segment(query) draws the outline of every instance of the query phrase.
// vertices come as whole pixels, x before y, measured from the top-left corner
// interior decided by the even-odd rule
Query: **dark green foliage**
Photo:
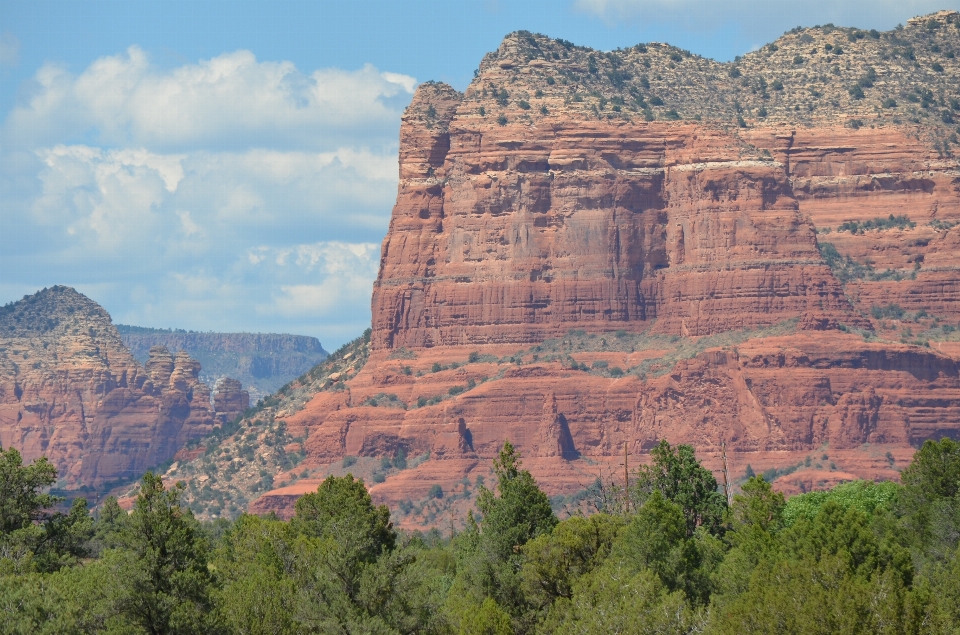
[[[818,243],[819,250],[825,262],[831,269],[834,275],[842,284],[854,280],[864,279],[873,281],[886,280],[901,280],[907,276],[903,273],[895,270],[876,271],[871,262],[862,263],[855,261],[849,256],[842,256],[831,242]]]
[[[697,528],[702,526],[711,533],[721,532],[726,505],[723,495],[718,492],[718,485],[712,473],[704,468],[695,457],[692,446],[682,444],[672,448],[664,439],[651,450],[652,464],[641,466],[637,473],[637,480],[632,497],[637,503],[643,504],[657,491],[665,498],[680,507],[684,516],[686,536],[691,536]]]
[[[945,437],[938,442],[926,441],[910,465],[903,472],[901,478],[904,487],[900,499],[900,508],[912,536],[929,546],[930,550],[942,558],[957,550],[960,539],[960,443]]]
[[[878,231],[892,229],[911,229],[915,227],[916,223],[910,220],[907,216],[903,215],[895,216],[891,214],[886,218],[877,218],[865,221],[848,221],[840,225],[837,229],[838,232],[848,231],[854,234],[862,234],[866,231],[874,230]]]
[[[461,566],[448,599],[448,611],[461,630],[470,622],[470,615],[479,610],[489,598],[497,607],[511,616],[514,630],[526,631],[536,619],[537,610],[523,594],[521,571],[524,560],[522,547],[531,540],[552,531],[557,522],[547,497],[538,487],[529,471],[521,469],[520,457],[507,440],[493,464],[497,484],[493,491],[480,484],[477,507],[482,515],[482,521],[478,524],[469,515],[466,531],[458,537],[456,547]]]
[[[72,564],[86,554],[85,542],[90,536],[92,524],[87,511],[85,498],[77,498],[67,514],[50,510],[64,499],[42,492],[56,481],[56,469],[43,457],[25,466],[18,451],[12,448],[5,451],[0,450],[0,572],[54,571]]]
[[[731,506],[730,515],[733,526],[737,529],[755,527],[763,531],[777,530],[781,525],[786,504],[783,494],[773,490],[769,483],[761,477],[751,476],[742,487],[742,494],[735,495]]]
[[[709,597],[709,593],[699,588],[696,571],[700,562],[697,544],[687,532],[688,526],[684,511],[680,506],[664,498],[660,491],[655,491],[638,510],[630,523],[620,533],[612,549],[611,559],[620,562],[622,567],[628,567],[636,572],[648,570],[656,574],[662,584],[671,591],[683,590],[690,599],[703,604]]]
[[[887,305],[875,306],[871,307],[871,315],[876,319],[894,319],[898,320],[903,318],[905,314],[905,311],[899,304],[891,303]]]
[[[597,514],[587,518],[575,516],[555,526],[550,533],[542,534],[526,543],[523,548],[525,559],[522,569],[523,588],[527,596],[538,606],[547,607],[559,598],[573,598],[573,582],[580,576],[590,572],[602,563],[609,553],[616,536],[625,523],[625,518],[603,514]]]
[[[49,519],[51,514],[47,511],[59,501],[54,497],[41,491],[54,483],[56,479],[56,469],[44,456],[25,467],[19,452],[13,448],[5,451],[0,451],[0,533],[5,536]]]
[[[317,492],[304,495],[296,503],[296,513],[291,522],[292,528],[300,534],[343,544],[349,544],[355,558],[361,561],[371,561],[385,550],[392,549],[397,538],[389,519],[389,511],[386,506],[374,507],[362,480],[356,480],[349,474],[343,477],[330,476],[318,486]]]
[[[497,485],[489,491],[478,476],[480,521],[468,514],[465,530],[445,540],[438,532],[410,535],[393,531],[388,510],[374,505],[363,483],[350,476],[329,478],[299,501],[292,521],[246,515],[200,524],[179,503],[182,485],[165,489],[158,476],[146,474],[131,515],[109,498],[91,519],[83,506],[74,506],[69,526],[88,528],[71,544],[93,557],[60,559],[56,566],[41,568],[29,548],[21,566],[0,569],[0,633],[81,634],[238,634],[449,635],[455,634],[758,633],[956,633],[960,609],[960,443],[947,439],[925,442],[901,477],[904,484],[859,481],[785,499],[764,479],[751,474],[727,508],[710,473],[698,463],[690,446],[660,444],[652,450],[652,464],[636,472],[637,486],[629,508],[556,522],[546,497],[507,442],[493,464]],[[54,517],[41,490],[54,474],[43,461],[27,467],[8,450],[0,470],[6,538],[32,525],[44,529]],[[438,485],[428,494],[432,505],[445,495]],[[401,507],[409,514],[416,503],[407,500]],[[9,542],[3,544],[5,564],[10,557]],[[388,459],[393,470],[402,452]]]
[[[538,487],[529,471],[521,469],[520,456],[507,440],[494,462],[494,472],[498,483],[493,491],[481,485],[477,506],[483,517],[481,531],[493,553],[502,561],[517,561],[517,549],[531,539],[552,529],[557,522],[547,497]]]

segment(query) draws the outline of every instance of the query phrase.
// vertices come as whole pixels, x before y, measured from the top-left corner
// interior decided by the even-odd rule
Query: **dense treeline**
[[[856,482],[786,500],[759,476],[749,479],[729,507],[712,474],[698,463],[691,447],[660,444],[628,493],[607,491],[599,513],[560,521],[508,442],[494,462],[496,488],[480,490],[477,516],[468,515],[465,530],[449,539],[394,531],[386,506],[374,507],[362,481],[331,477],[299,501],[292,521],[244,515],[234,522],[201,524],[179,503],[182,485],[165,489],[159,477],[146,474],[133,510],[128,515],[111,498],[92,517],[81,499],[66,512],[53,512],[59,501],[43,492],[56,479],[53,467],[44,458],[25,466],[16,450],[0,451],[0,632],[5,633],[406,634],[796,633],[960,633],[960,444],[947,439],[925,444],[902,475],[902,484]]]

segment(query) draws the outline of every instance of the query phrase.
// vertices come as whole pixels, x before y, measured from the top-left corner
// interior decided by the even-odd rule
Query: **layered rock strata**
[[[270,477],[281,487],[251,508],[279,511],[316,482],[302,476],[340,470],[344,457],[429,456],[414,468],[376,473],[375,497],[398,504],[425,498],[434,483],[467,499],[475,477],[489,474],[489,462],[506,437],[516,444],[541,483],[552,495],[577,491],[621,460],[624,443],[634,460],[659,439],[693,444],[710,467],[720,469],[719,448],[725,444],[735,478],[752,469],[783,468],[789,492],[849,478],[895,478],[916,445],[929,438],[960,435],[960,346],[955,342],[960,309],[960,165],[953,156],[960,119],[960,13],[943,11],[887,33],[828,26],[797,30],[731,64],[721,64],[660,43],[603,53],[526,32],[513,33],[481,63],[476,77],[463,93],[437,82],[420,85],[401,121],[398,194],[373,293],[370,359],[359,372],[310,385],[316,394],[306,403],[286,399],[244,423],[251,437],[280,421],[305,455],[301,464]],[[423,514],[406,522],[412,527],[437,521]]]
[[[51,287],[0,309],[0,446],[18,448],[27,461],[46,455],[57,468],[62,488],[99,488],[111,482],[136,478],[146,470],[171,458],[187,441],[210,433],[215,423],[208,387],[197,379],[201,365],[184,353],[173,355],[164,347],[152,348],[147,363],[142,367],[124,346],[105,309],[69,287]]]
[[[239,415],[249,408],[250,404],[249,393],[244,390],[240,381],[229,378],[218,380],[213,398],[214,409],[218,418],[224,423],[234,420]]]

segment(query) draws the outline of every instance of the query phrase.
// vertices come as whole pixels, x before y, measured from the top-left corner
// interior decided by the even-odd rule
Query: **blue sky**
[[[960,9],[960,0],[864,0],[788,2],[749,0],[538,0],[235,2],[0,0],[0,281],[0,304],[55,284],[71,284],[105,306],[119,323],[204,330],[291,332],[316,335],[329,349],[359,334],[369,324],[369,294],[397,185],[396,159],[399,118],[417,83],[434,78],[464,89],[484,53],[496,48],[504,34],[522,28],[605,50],[650,41],[664,41],[724,61],[772,40],[794,26],[828,23],[886,30],[913,16],[945,8]]]

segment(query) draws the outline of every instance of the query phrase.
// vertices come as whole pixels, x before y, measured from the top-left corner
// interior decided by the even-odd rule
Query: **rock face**
[[[200,365],[183,352],[172,356],[166,348],[154,347],[143,367],[128,352],[104,308],[69,287],[48,288],[0,309],[0,446],[18,448],[28,461],[45,454],[57,467],[62,488],[99,488],[108,483],[133,478],[168,459],[189,440],[210,433],[215,423],[209,388],[198,380]]]
[[[218,381],[213,398],[214,409],[219,419],[225,423],[233,420],[250,406],[249,394],[244,390],[240,381],[229,378],[225,378]]]
[[[426,102],[450,103],[450,89],[434,85],[421,88],[404,119],[401,137],[423,152],[401,152],[401,185],[373,297],[374,349],[533,342],[574,329],[610,330],[646,322],[660,332],[694,336],[776,323],[815,310],[852,325],[868,327],[847,300],[818,250],[814,225],[801,212],[782,162],[740,160],[734,137],[690,124],[636,124],[573,121],[500,126],[473,119],[448,123],[448,132],[415,114],[427,109]],[[422,168],[436,162],[431,177]],[[444,155],[436,150],[448,143],[451,149]]]
[[[145,364],[152,346],[164,346],[173,351],[184,351],[202,364],[200,379],[211,386],[224,377],[236,378],[258,399],[274,392],[284,384],[307,371],[326,357],[327,353],[315,337],[283,334],[241,333],[208,333],[117,325],[121,338],[136,359]]]
[[[734,479],[751,467],[796,473],[789,490],[850,478],[895,478],[914,446],[929,438],[960,435],[960,345],[956,344],[960,299],[960,165],[952,155],[960,112],[960,62],[960,14],[947,12],[914,21],[901,31],[882,33],[827,27],[797,30],[732,64],[720,64],[659,43],[604,53],[524,32],[512,34],[484,62],[464,94],[437,82],[420,85],[401,122],[399,191],[374,288],[369,361],[355,375],[316,381],[312,400],[296,405],[282,394],[275,409],[248,422],[251,432],[280,421],[307,453],[303,463],[276,476],[286,487],[263,496],[252,508],[277,511],[309,487],[289,484],[304,472],[332,470],[346,457],[430,456],[413,468],[379,473],[373,495],[396,504],[425,499],[433,483],[467,493],[472,477],[487,474],[490,460],[507,437],[520,448],[526,463],[551,495],[579,490],[628,453],[641,456],[659,439],[694,444],[709,467],[720,469],[720,446],[725,443]],[[439,522],[436,516],[400,516],[410,526]]]

